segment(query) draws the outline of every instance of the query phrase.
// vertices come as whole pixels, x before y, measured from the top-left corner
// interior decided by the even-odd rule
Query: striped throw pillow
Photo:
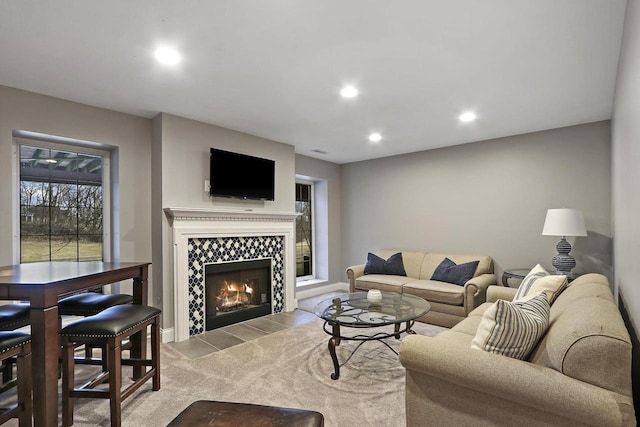
[[[496,301],[483,315],[472,343],[472,348],[494,353],[518,359],[525,360],[548,328],[550,307],[546,293],[542,292],[528,301],[520,302],[510,302],[502,300]]]
[[[554,275],[550,274],[538,263],[527,275],[520,285],[514,298],[513,302],[519,302],[528,300],[536,296],[542,292],[546,292],[549,304],[553,304],[555,300],[568,285],[567,275]]]

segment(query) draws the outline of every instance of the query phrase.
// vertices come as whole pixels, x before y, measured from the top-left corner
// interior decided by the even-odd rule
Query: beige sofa
[[[398,252],[402,253],[403,263],[407,276],[386,275],[378,274],[364,274],[365,264],[348,267],[346,272],[350,285],[350,292],[363,291],[374,289],[406,293],[420,297],[430,302],[431,310],[424,316],[417,320],[446,327],[450,327],[461,321],[475,308],[486,301],[486,289],[491,285],[496,283],[496,278],[493,272],[493,261],[491,257],[483,256],[419,252],[415,251],[403,251],[395,249],[382,249],[375,254],[385,259]],[[463,286],[438,281],[430,280],[436,268],[446,257],[458,264],[479,260],[479,264],[472,279]]]
[[[488,289],[488,300],[452,329],[433,337],[409,335],[402,342],[398,356],[406,371],[406,418],[408,427],[425,425],[425,419],[430,426],[483,426],[494,425],[515,426],[573,426],[582,425],[605,426],[635,426],[631,381],[631,342],[606,278],[598,274],[586,274],[575,279],[551,306],[550,326],[526,362],[471,348],[471,343],[484,312],[498,298],[512,300],[516,289],[493,286]]]

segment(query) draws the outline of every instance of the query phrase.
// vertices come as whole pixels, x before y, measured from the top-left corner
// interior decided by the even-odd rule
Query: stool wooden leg
[[[156,317],[153,322],[151,326],[151,336],[152,368],[156,370],[153,378],[152,390],[156,391],[160,389],[160,365],[159,361],[160,355],[160,344],[159,317]]]
[[[30,344],[29,344],[23,354],[18,355],[16,364],[17,366],[17,376],[18,380],[17,385],[18,404],[22,406],[22,411],[18,417],[19,427],[31,427],[33,418],[32,386],[31,365],[31,357]]]
[[[65,427],[71,426],[73,423],[74,398],[70,396],[74,388],[74,342],[69,342],[65,339],[63,340],[62,353],[62,384],[61,388],[62,394],[62,425]]]
[[[106,351],[108,356],[109,384],[111,427],[121,427],[121,407],[122,395],[121,391],[122,383],[121,354],[120,339],[116,338],[114,339],[109,339],[109,343],[106,347]]]

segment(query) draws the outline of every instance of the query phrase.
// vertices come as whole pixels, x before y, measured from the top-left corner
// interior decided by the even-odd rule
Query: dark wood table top
[[[61,261],[59,262],[39,262],[14,265],[0,267],[0,284],[41,285],[57,283],[103,273],[116,270],[132,268],[137,268],[143,265],[151,265],[147,262],[67,262]]]

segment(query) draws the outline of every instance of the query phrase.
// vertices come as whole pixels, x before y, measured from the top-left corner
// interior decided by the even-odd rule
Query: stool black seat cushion
[[[117,305],[130,304],[133,302],[133,296],[125,294],[101,294],[93,292],[87,292],[68,296],[58,301],[58,305],[59,315],[90,316],[98,313],[106,309]]]
[[[0,354],[20,346],[30,341],[31,337],[29,334],[17,331],[0,331]]]
[[[131,329],[160,314],[161,310],[153,307],[128,304],[124,305],[119,305],[108,308],[95,315],[78,320],[73,322],[61,329],[60,335],[64,336],[107,337],[116,336],[126,332]]]
[[[5,331],[19,328],[28,325],[30,322],[30,303],[14,303],[0,306],[0,330],[5,330]]]
[[[187,426],[194,427],[233,427],[237,426],[250,427],[324,427],[324,416],[319,412],[308,410],[251,404],[201,400],[193,403],[184,410],[166,426],[171,427]]]

